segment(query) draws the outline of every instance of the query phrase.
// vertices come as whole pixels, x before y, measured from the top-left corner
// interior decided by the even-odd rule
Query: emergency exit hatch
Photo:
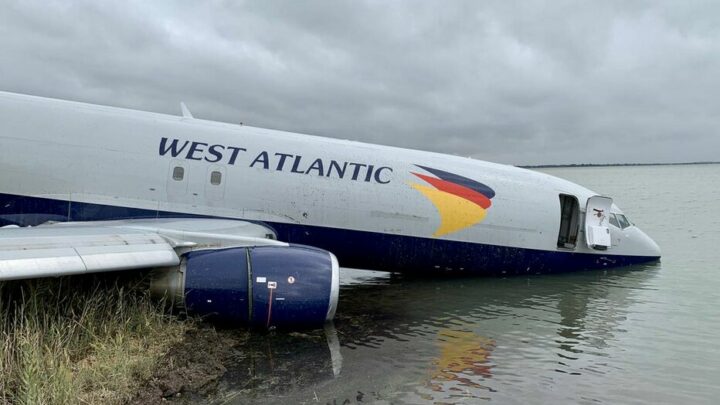
[[[613,202],[612,198],[600,196],[593,196],[587,201],[585,220],[585,231],[586,241],[589,247],[596,250],[608,250],[611,246],[611,238],[609,226],[609,222],[611,207]]]

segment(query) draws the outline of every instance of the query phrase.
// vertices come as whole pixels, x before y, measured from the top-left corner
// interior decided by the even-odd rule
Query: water
[[[720,177],[720,165],[543,169],[612,197],[636,224],[654,238],[663,250],[662,263],[608,271],[497,279],[414,280],[386,273],[345,271],[335,331],[257,336],[230,365],[214,403],[474,403],[491,402],[505,404],[548,403],[618,403],[637,404],[717,403],[720,391]]]

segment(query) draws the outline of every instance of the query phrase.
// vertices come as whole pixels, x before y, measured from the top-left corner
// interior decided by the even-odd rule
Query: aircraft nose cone
[[[653,257],[659,259],[661,256],[661,250],[658,244],[654,240],[641,230],[639,230],[642,236],[642,243],[645,256]]]

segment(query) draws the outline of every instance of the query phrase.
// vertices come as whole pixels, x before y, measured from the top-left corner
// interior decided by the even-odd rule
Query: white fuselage
[[[379,248],[373,240],[387,238],[387,242],[403,245],[396,261],[403,267],[412,267],[410,241],[421,240],[425,249],[439,249],[457,241],[459,250],[475,245],[551,253],[659,258],[658,246],[635,226],[624,230],[611,228],[614,245],[606,251],[596,251],[585,244],[581,228],[575,248],[557,247],[561,218],[560,193],[577,197],[581,214],[593,192],[571,182],[529,170],[453,156],[236,125],[0,92],[0,195],[14,205],[0,212],[5,223],[32,225],[41,220],[93,220],[93,209],[99,220],[123,216],[184,214],[260,221],[276,227],[292,242],[314,244],[337,253],[342,265],[344,256],[354,265],[375,264],[357,259],[363,255],[350,253],[355,247],[393,255],[392,246]],[[429,186],[414,173],[437,177],[422,168],[432,168],[479,182],[495,191],[489,208],[483,210],[450,195],[442,209],[420,189]],[[393,270],[393,258],[383,257],[372,267]],[[458,209],[476,213],[480,220],[466,222]],[[432,268],[457,267],[459,263],[432,263]],[[425,253],[416,256],[419,262],[433,256]],[[447,195],[430,189],[442,199]],[[353,237],[368,239],[358,244]]]

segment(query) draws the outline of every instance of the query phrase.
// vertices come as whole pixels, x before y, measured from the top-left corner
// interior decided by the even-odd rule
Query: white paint
[[[423,171],[415,165],[422,165],[458,174],[486,184],[497,192],[483,222],[437,239],[552,251],[557,251],[557,237],[560,221],[559,193],[575,195],[581,205],[596,193],[573,183],[533,171],[460,157],[201,120],[0,92],[0,187],[0,193],[59,199],[136,208],[261,221],[303,224],[431,239],[441,220],[434,205],[407,183],[423,183],[411,173]],[[250,167],[250,163],[261,151],[302,155],[307,163],[315,158],[392,167],[385,184],[294,173]],[[209,144],[230,145],[246,149],[233,165],[160,156],[157,151],[162,136]],[[656,244],[634,226],[624,233],[611,228],[612,237],[624,239],[617,247],[613,245],[613,254],[660,255]],[[211,195],[206,192],[206,178],[212,165],[223,167],[223,189]],[[175,164],[184,166],[185,176],[182,182],[171,180],[170,175]],[[576,253],[609,254],[591,249],[587,244],[577,244]]]

